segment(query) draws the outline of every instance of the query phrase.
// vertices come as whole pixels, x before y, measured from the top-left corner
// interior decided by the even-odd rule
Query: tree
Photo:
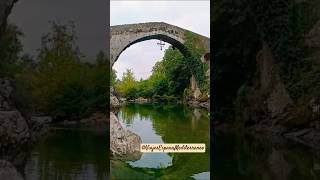
[[[19,55],[21,52],[23,47],[19,39],[22,35],[23,36],[22,32],[18,29],[18,27],[12,24],[9,24],[6,28],[1,41],[0,42],[0,76],[9,76],[13,77],[15,73],[17,70],[17,63],[19,59]]]
[[[124,72],[121,81],[117,84],[116,88],[118,92],[120,92],[121,95],[130,99],[132,99],[136,97],[137,90],[136,87],[136,83],[133,71],[131,69],[127,69],[125,73]]]
[[[26,80],[29,84],[36,106],[37,111],[43,112],[56,118],[68,118],[77,119],[89,115],[94,112],[99,111],[104,112],[106,107],[108,97],[107,92],[109,79],[109,61],[102,51],[98,53],[95,63],[88,63],[83,62],[84,55],[83,57],[76,43],[76,35],[73,24],[66,25],[62,25],[52,22],[52,31],[42,36],[42,45],[39,51],[38,62],[35,68],[23,72],[19,77]],[[26,56],[24,59],[28,62],[30,58]]]

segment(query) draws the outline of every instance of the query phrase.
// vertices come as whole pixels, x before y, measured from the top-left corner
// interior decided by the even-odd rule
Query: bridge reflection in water
[[[206,110],[199,109],[195,110],[181,105],[171,104],[128,104],[120,109],[118,116],[119,119],[126,128],[138,134],[141,138],[143,143],[205,143],[207,148],[205,153],[156,153],[152,154],[148,153],[144,154],[140,160],[133,162],[124,162],[115,160],[111,160],[111,169],[110,174],[112,179],[126,179],[127,177],[131,177],[131,179],[209,179],[210,154],[210,121]]]

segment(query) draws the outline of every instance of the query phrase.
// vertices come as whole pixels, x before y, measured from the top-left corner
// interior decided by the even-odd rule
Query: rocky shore
[[[111,153],[113,159],[128,160],[136,160],[140,159],[141,155],[142,155],[140,151],[141,138],[136,134],[124,128],[121,124],[116,116],[116,112],[117,113],[120,106],[119,100],[111,93],[110,96],[110,105],[111,109],[110,116],[110,155]]]
[[[28,153],[28,147],[46,132],[46,123],[51,121],[50,117],[40,117],[36,116],[29,118],[25,118],[20,111],[16,108],[17,106],[14,99],[14,94],[15,88],[11,79],[7,78],[0,78],[0,179],[9,179],[11,180],[22,179],[21,174],[14,168],[23,165]]]

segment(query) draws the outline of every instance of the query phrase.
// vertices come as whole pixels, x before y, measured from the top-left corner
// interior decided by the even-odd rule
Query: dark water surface
[[[118,117],[123,126],[140,136],[143,143],[205,143],[207,147],[206,153],[144,153],[140,159],[136,161],[131,161],[125,162],[113,160],[111,162],[111,175],[112,179],[205,179],[209,179],[210,173],[209,167],[210,163],[210,124],[209,115],[207,111],[199,109],[192,109],[181,105],[147,104],[128,104],[120,109]]]
[[[89,128],[79,127],[53,127],[50,131],[50,135],[42,138],[42,139],[33,149],[30,156],[27,161],[25,167],[25,175],[27,180],[95,180],[103,180],[108,179],[109,163],[109,155],[108,150],[109,146],[109,142],[106,128],[105,130],[97,129],[93,127]]]
[[[216,134],[214,137],[213,170],[213,180],[320,180],[320,161],[319,156],[320,152],[286,140],[276,137],[272,138],[245,135],[240,133]]]

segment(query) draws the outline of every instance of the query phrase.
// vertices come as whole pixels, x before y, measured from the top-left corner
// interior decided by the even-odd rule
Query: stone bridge
[[[127,48],[134,44],[139,42],[148,40],[155,39],[161,40],[168,43],[172,45],[181,51],[185,56],[188,52],[184,45],[185,39],[185,35],[188,30],[183,29],[179,27],[162,22],[150,22],[146,23],[131,24],[111,26],[110,49],[110,60],[112,66],[116,62],[121,53]],[[207,52],[202,56],[208,58],[210,53],[210,39],[207,37],[195,33],[199,38],[201,46],[205,48]]]

